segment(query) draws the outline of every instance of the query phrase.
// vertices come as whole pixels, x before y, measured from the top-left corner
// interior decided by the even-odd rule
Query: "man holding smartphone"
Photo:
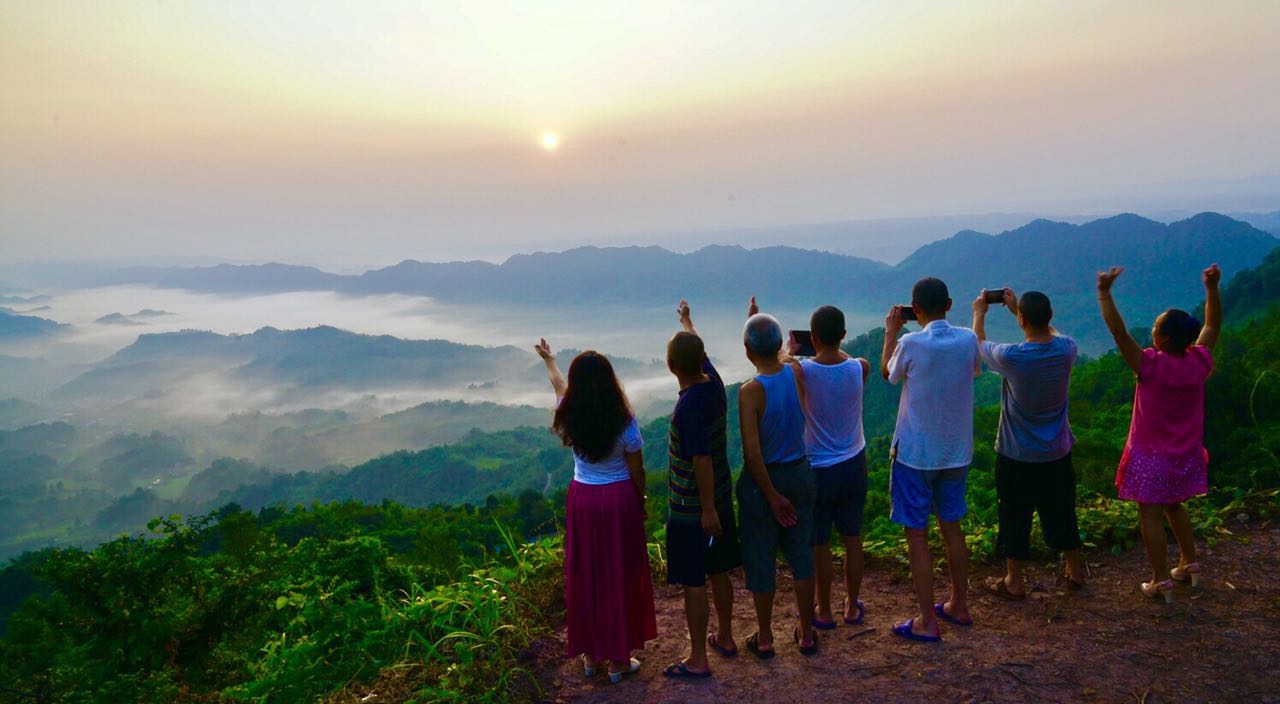
[[[669,666],[663,673],[669,677],[704,678],[711,675],[707,653],[708,644],[726,658],[738,653],[732,632],[733,591],[728,572],[741,564],[741,554],[732,500],[731,474],[726,452],[727,396],[721,377],[706,355],[702,341],[694,327],[688,302],[681,300],[677,310],[683,330],[670,339],[667,351],[668,368],[679,381],[680,391],[669,429],[669,515],[666,528],[668,584],[682,585],[691,646],[690,656]],[[709,576],[718,623],[716,632],[707,636],[709,616],[706,584]]]
[[[924,330],[897,337],[906,320],[901,306],[894,306],[887,315],[880,373],[891,383],[903,382],[893,443],[891,477],[891,520],[903,526],[908,544],[910,569],[920,614],[893,627],[893,634],[910,640],[928,642],[941,641],[939,619],[961,626],[973,625],[967,609],[968,552],[960,522],[967,510],[965,495],[968,468],[972,460],[973,442],[974,379],[980,371],[977,337],[971,329],[950,326],[945,318],[952,304],[945,282],[931,277],[919,280],[913,287],[911,311]],[[933,602],[933,567],[928,542],[928,519],[933,512],[944,541],[951,586],[950,599],[940,603]]]
[[[973,328],[980,342],[979,355],[988,368],[1002,375],[1001,412],[997,436],[995,475],[999,512],[998,553],[1006,559],[1007,575],[987,579],[985,587],[996,596],[1013,601],[1025,600],[1026,592],[1021,563],[1030,557],[1030,537],[1033,513],[1038,513],[1045,541],[1051,549],[1064,552],[1067,589],[1080,590],[1084,583],[1075,501],[1076,479],[1070,455],[1074,440],[1068,417],[1068,395],[1072,368],[1077,355],[1077,344],[1069,337],[1059,334],[1051,325],[1053,313],[1049,297],[1039,291],[1028,291],[1018,300],[1011,288],[1000,290],[1001,300],[1016,318],[1025,338],[1017,344],[997,344],[986,340],[985,317],[993,297],[987,291],[973,302]]]

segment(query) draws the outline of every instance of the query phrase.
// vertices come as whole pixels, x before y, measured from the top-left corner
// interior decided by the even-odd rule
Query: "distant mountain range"
[[[675,296],[686,296],[704,306],[737,305],[754,293],[776,306],[807,307],[827,302],[874,312],[908,300],[911,284],[922,276],[938,276],[950,284],[959,320],[967,319],[967,304],[980,288],[1006,286],[1044,291],[1054,298],[1060,327],[1075,332],[1090,348],[1106,344],[1107,336],[1096,319],[1092,291],[1095,271],[1114,264],[1125,265],[1128,272],[1119,288],[1126,313],[1142,321],[1165,307],[1195,300],[1201,295],[1197,273],[1210,262],[1218,261],[1227,277],[1260,261],[1280,243],[1273,235],[1219,213],[1203,213],[1168,225],[1129,213],[1079,224],[1038,220],[994,236],[969,230],[921,247],[895,267],[865,258],[781,246],[751,249],[734,246],[711,246],[683,255],[657,247],[582,247],[562,252],[516,255],[501,264],[482,262],[429,263],[410,260],[357,275],[332,274],[314,268],[279,264],[193,268],[139,268],[117,271],[112,283],[138,283],[217,293],[251,293],[305,290],[330,290],[353,294],[404,294],[429,296],[446,302],[551,305],[570,310],[581,307],[666,305]]]
[[[0,341],[23,340],[50,336],[59,334],[67,330],[71,327],[42,317],[17,314],[7,309],[0,308]]]
[[[531,353],[511,347],[484,348],[439,340],[413,341],[387,336],[359,335],[327,326],[293,331],[265,327],[249,335],[223,335],[204,331],[146,334],[55,391],[52,397],[63,402],[88,402],[119,401],[181,388],[185,381],[195,385],[225,383],[275,393],[277,402],[288,403],[290,393],[317,393],[332,390],[362,391],[389,390],[414,384],[422,387],[453,388],[511,377],[513,370],[530,370],[536,360]],[[198,403],[201,395],[188,388],[191,403]]]

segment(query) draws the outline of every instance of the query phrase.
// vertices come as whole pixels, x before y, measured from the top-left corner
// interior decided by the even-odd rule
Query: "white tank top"
[[[806,421],[804,439],[807,456],[811,465],[816,468],[832,466],[856,456],[865,446],[862,422],[863,387],[863,367],[857,359],[849,359],[835,365],[825,365],[806,359],[801,361],[806,399],[803,408]]]

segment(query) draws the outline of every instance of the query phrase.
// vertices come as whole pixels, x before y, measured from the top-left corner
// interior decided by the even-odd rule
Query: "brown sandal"
[[[984,583],[988,592],[999,598],[1009,601],[1022,601],[1026,599],[1026,593],[1014,593],[1009,590],[1004,577],[992,577],[987,579]]]

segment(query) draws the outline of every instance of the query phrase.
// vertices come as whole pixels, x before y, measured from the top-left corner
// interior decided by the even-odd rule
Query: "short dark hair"
[[[929,315],[940,315],[946,312],[950,298],[948,288],[942,280],[934,277],[926,277],[917,281],[912,288],[912,303],[920,308],[920,310]]]
[[[677,374],[688,376],[696,375],[700,372],[705,355],[704,343],[699,336],[690,332],[682,331],[676,333],[670,340],[667,347],[667,363],[671,371]]]
[[[1157,318],[1156,328],[1160,335],[1165,337],[1174,351],[1183,351],[1197,340],[1202,328],[1201,322],[1196,318],[1184,310],[1171,308],[1167,310]]]
[[[844,313],[834,306],[826,305],[815,310],[811,317],[810,324],[812,338],[826,345],[837,345],[846,334]]]
[[[1019,311],[1026,323],[1033,328],[1041,329],[1049,326],[1053,313],[1049,297],[1044,293],[1037,291],[1027,291],[1020,297],[1018,305]]]

